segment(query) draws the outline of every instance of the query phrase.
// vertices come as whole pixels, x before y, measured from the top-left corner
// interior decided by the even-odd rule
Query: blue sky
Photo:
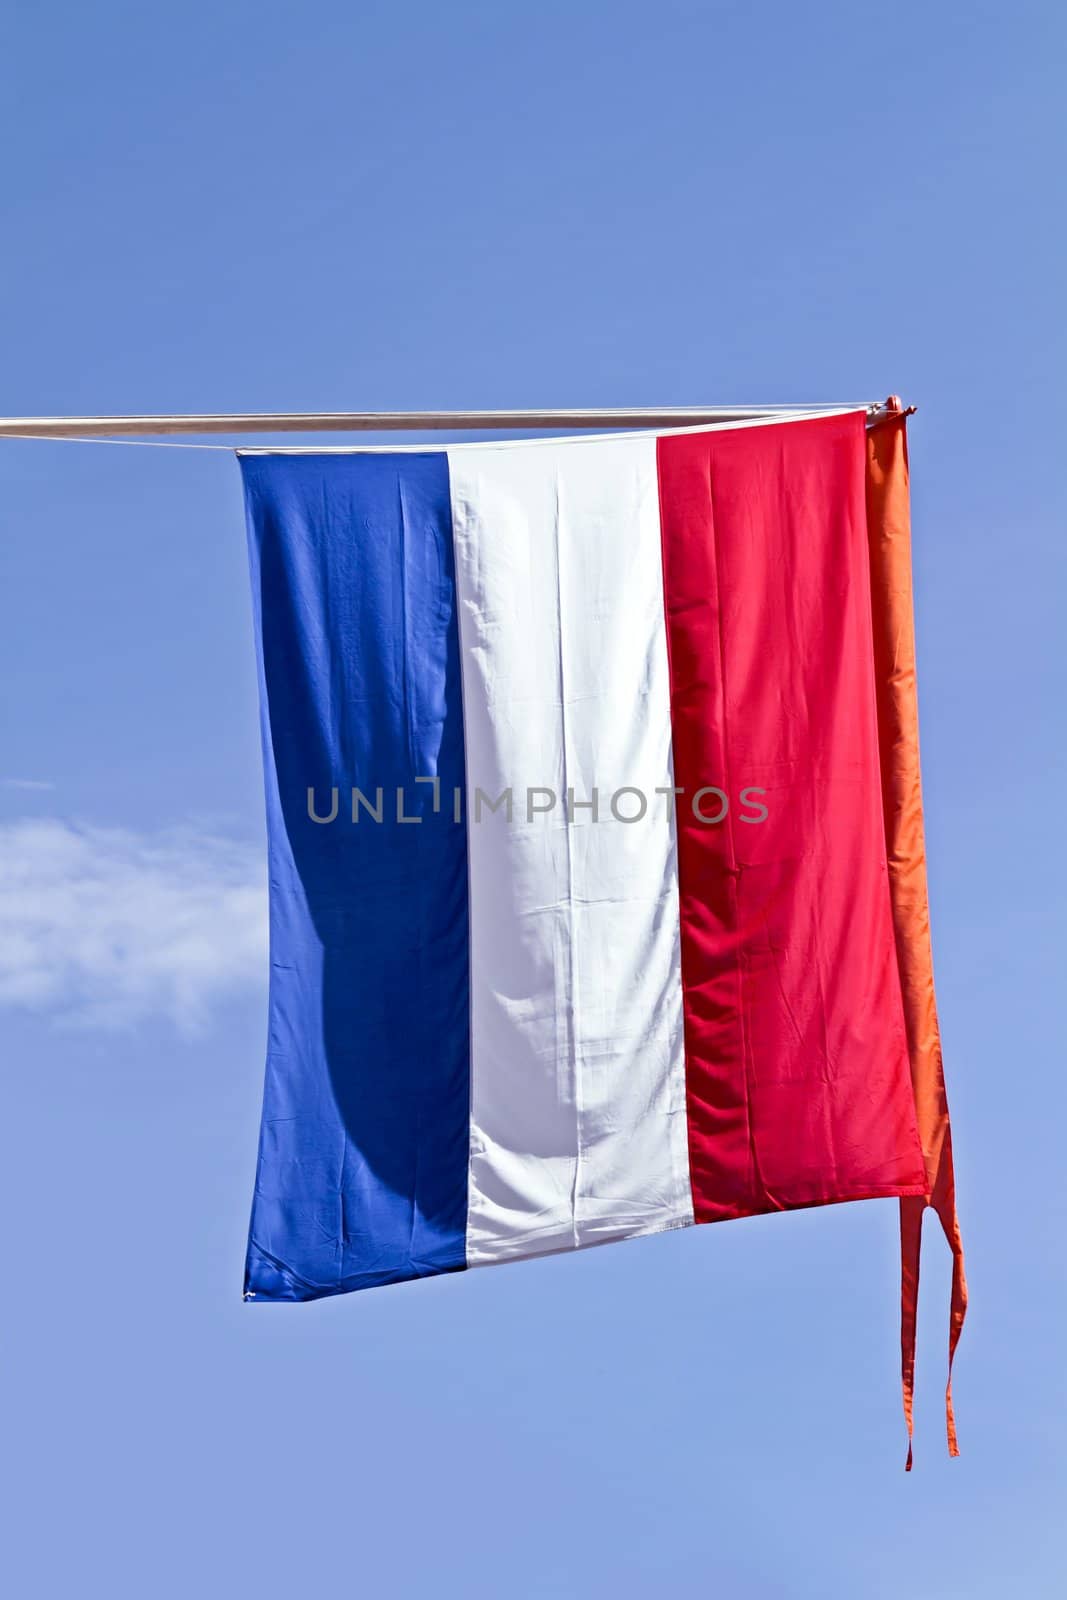
[[[643,1596],[668,1592],[821,1600],[1041,1597],[1063,1593],[1063,1126],[1063,444],[1063,8],[1050,3],[879,6],[540,0],[540,4],[74,4],[59,0],[7,18],[0,104],[4,174],[2,413],[823,401],[902,393],[910,400],[923,747],[935,952],[973,1306],[957,1368],[962,1459],[945,1459],[942,1416],[948,1261],[932,1228],[923,1268],[916,1471],[906,1478],[898,1386],[896,1214],[891,1203],[840,1207],[636,1241],[623,1247],[294,1307],[245,1307],[239,1297],[264,1052],[263,823],[251,625],[238,468],[226,453],[48,443],[0,443],[0,1029],[4,1043],[5,1427],[11,1466],[6,1572],[19,1596],[355,1593],[389,1596]]]

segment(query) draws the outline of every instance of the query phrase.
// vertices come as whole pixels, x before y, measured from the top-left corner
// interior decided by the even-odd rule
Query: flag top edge
[[[432,455],[472,449],[505,449],[602,443],[607,441],[657,439],[789,424],[862,414],[867,410],[859,405],[778,414],[729,422],[696,424],[677,428],[633,429],[620,428],[611,432],[568,435],[548,435],[536,438],[487,439],[465,440],[441,444],[406,444],[255,446],[234,448],[236,457],[275,455],[343,455],[409,453]]]

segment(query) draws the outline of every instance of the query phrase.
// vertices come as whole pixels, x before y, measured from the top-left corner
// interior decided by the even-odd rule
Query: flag
[[[930,1201],[947,1124],[940,1064],[914,1005],[926,979],[908,963],[926,934],[922,837],[893,835],[895,818],[916,816],[917,742],[907,717],[914,684],[894,683],[884,635],[908,560],[906,536],[880,566],[887,502],[859,411],[791,421],[638,434],[395,450],[242,452],[259,662],[270,862],[271,962],[266,1085],[244,1292],[253,1300],[300,1300],[743,1216],[865,1198],[899,1197],[910,1219]]]

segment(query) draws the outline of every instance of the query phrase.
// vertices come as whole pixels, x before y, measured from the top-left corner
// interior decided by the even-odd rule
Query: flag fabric
[[[300,1300],[741,1216],[863,1198],[898,1197],[921,1218],[946,1146],[943,1078],[917,1005],[929,963],[922,840],[892,827],[918,803],[914,691],[884,655],[910,627],[910,588],[894,627],[890,600],[909,571],[907,538],[884,539],[904,456],[878,479],[861,411],[793,421],[640,434],[379,451],[242,452],[259,660],[270,863],[271,945],[268,1059],[245,1291],[252,1300]]]

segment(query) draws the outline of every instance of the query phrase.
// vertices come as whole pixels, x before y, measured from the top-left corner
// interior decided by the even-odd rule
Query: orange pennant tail
[[[958,1455],[950,1372],[968,1304],[962,1246],[956,1211],[950,1128],[934,990],[920,774],[911,563],[909,484],[905,413],[895,395],[888,402],[888,415],[867,432],[867,515],[883,805],[891,899],[918,1133],[925,1165],[926,1195],[901,1199],[901,1340],[903,1402],[909,1442],[907,1469],[912,1467],[915,1344],[922,1215],[928,1203],[936,1210],[953,1255],[946,1419],[949,1455]]]

